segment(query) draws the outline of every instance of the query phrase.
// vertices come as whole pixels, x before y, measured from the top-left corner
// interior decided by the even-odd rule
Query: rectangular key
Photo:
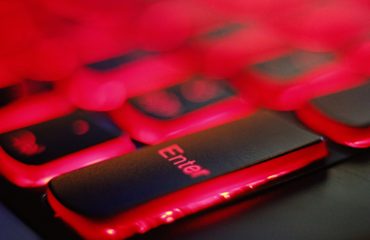
[[[370,82],[350,89],[316,98],[297,111],[298,116],[307,126],[341,144],[356,148],[366,148],[370,147]]]
[[[313,50],[302,48],[298,46],[289,46],[268,54],[260,55],[261,59],[249,67],[245,77],[250,87],[256,91],[263,105],[271,109],[278,110],[293,110],[299,108],[308,101],[313,98],[350,87],[362,82],[364,79],[358,76],[349,68],[343,62],[343,60],[338,52],[325,50]]]
[[[191,78],[184,81],[178,84],[131,98],[119,109],[111,114],[117,122],[124,129],[126,129],[131,137],[141,142],[148,144],[156,144],[171,139],[223,124],[249,115],[254,112],[256,103],[249,96],[246,92],[239,88],[237,91],[233,84],[238,85],[235,80],[232,85],[230,80],[222,79],[209,79],[203,76],[196,75]]]
[[[328,154],[321,137],[304,130],[269,112],[259,112],[253,116],[215,128],[146,148],[136,152],[85,168],[57,178],[50,182],[48,192],[48,201],[56,214],[76,230],[79,234],[88,239],[121,239],[137,233],[143,233],[155,227],[209,207],[250,191],[275,179],[304,167]]]
[[[0,130],[0,173],[10,181],[19,186],[26,187],[37,187],[45,185],[50,179],[58,175],[107,159],[123,154],[134,149],[134,146],[127,134],[121,131],[109,117],[103,113],[89,112],[80,110],[76,110],[68,113],[58,112],[63,115],[50,119],[48,114],[41,114],[45,119],[35,124],[30,124],[30,122],[23,122],[22,128],[16,124],[17,128],[9,128],[4,132]],[[6,115],[1,115],[6,119]],[[51,107],[57,107],[57,105]]]

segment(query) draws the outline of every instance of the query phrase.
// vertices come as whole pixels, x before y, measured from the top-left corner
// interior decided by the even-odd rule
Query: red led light
[[[47,193],[47,199],[51,206],[59,217],[71,226],[83,237],[89,239],[120,239],[129,237],[136,233],[143,233],[162,224],[168,223],[185,216],[227,201],[241,195],[252,191],[259,186],[267,183],[304,167],[322,158],[328,153],[325,144],[322,142],[298,150],[277,158],[231,173],[213,179],[178,191],[156,199],[110,218],[104,219],[90,219],[71,210],[62,205],[55,197],[49,189]],[[106,231],[111,228],[114,236]],[[95,228],[95,232],[90,230]]]

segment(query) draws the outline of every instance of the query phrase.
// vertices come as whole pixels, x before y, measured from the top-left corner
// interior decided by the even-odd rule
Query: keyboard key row
[[[45,185],[52,177],[134,150],[134,146],[130,138],[146,144],[157,144],[167,140],[177,138],[231,122],[254,113],[259,108],[258,103],[254,102],[248,89],[238,86],[244,79],[236,79],[232,81],[206,79],[201,76],[196,76],[178,84],[131,98],[119,109],[111,112],[109,116],[102,113],[87,112],[78,110],[55,92],[49,92],[27,97],[12,104],[8,104],[0,109],[0,116],[4,123],[0,126],[1,166],[1,173],[15,184],[25,187],[33,187]],[[369,131],[370,117],[368,113],[370,99],[369,82],[351,89],[313,99],[297,111],[298,117],[309,127],[321,134],[341,144],[357,148],[368,148],[370,136]]]

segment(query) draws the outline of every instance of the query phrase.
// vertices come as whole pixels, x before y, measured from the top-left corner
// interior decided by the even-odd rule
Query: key
[[[122,239],[136,233],[143,233],[152,228],[233,198],[310,164],[324,157],[328,151],[321,137],[298,127],[269,112],[259,112],[253,116],[215,128],[140,150],[131,154],[85,168],[62,176],[51,181],[47,193],[48,201],[58,216],[74,228],[83,237],[89,239]]]
[[[267,107],[278,110],[293,110],[298,108],[311,99],[315,97],[344,89],[363,82],[363,78],[358,76],[353,70],[345,64],[342,64],[340,56],[335,52],[325,50],[315,51],[307,49],[293,47],[291,48],[284,48],[274,52],[261,56],[261,59],[248,67],[245,80],[258,94],[262,103]]]
[[[161,55],[143,51],[138,50],[129,52],[121,57],[115,58],[119,63],[112,61],[110,63],[118,66],[105,70],[100,68],[103,64],[90,64],[89,68],[83,69],[72,76],[65,85],[66,93],[70,100],[79,107],[84,109],[91,110],[105,111],[116,109],[122,105],[127,98],[138,95],[174,84],[177,79],[181,79],[193,72],[192,59],[187,53],[165,54]]]
[[[132,38],[133,36],[133,30],[136,22],[135,17],[138,13],[140,5],[132,1],[125,3],[117,1],[98,1],[88,2],[84,0],[80,1],[61,1],[57,3],[50,3],[49,1],[41,0],[40,5],[40,12],[35,13],[40,27],[47,38],[50,38],[62,45],[75,47],[72,51],[79,61],[86,64],[97,61],[116,56],[126,51],[135,43]],[[56,50],[55,54],[62,54]],[[75,62],[76,59],[69,59]]]
[[[134,149],[134,145],[130,140],[127,134],[123,132],[112,122],[110,118],[103,114],[81,111],[73,111],[63,112],[61,108],[58,114],[50,112],[43,115],[43,120],[38,119],[31,121],[17,122],[12,126],[9,124],[1,128],[0,135],[0,173],[10,181],[19,186],[24,187],[37,187],[45,185],[50,179],[60,174],[125,153]],[[5,118],[5,121],[11,121],[10,117]],[[18,113],[17,118],[23,118]],[[59,115],[57,118],[52,115]],[[32,109],[37,112],[36,108]],[[32,117],[31,113],[28,117]]]
[[[202,76],[195,76],[178,84],[141,95],[135,97],[129,98],[122,108],[116,110],[112,115],[116,121],[123,128],[127,130],[130,136],[139,141],[149,144],[155,144],[170,139],[219,125],[248,115],[255,111],[256,105],[253,98],[250,98],[247,92],[242,90],[243,86],[235,88],[230,82],[224,79],[208,79]]]
[[[368,30],[368,25],[370,18],[367,9],[360,3],[355,1],[339,0],[331,0],[319,1],[296,1],[296,7],[289,10],[277,11],[269,17],[263,19],[273,27],[277,31],[289,39],[289,40],[301,45],[308,46],[331,48],[339,49],[344,47],[354,41],[361,39]]]
[[[370,146],[370,83],[369,83],[340,92],[321,97],[314,99],[308,104],[297,111],[298,116],[307,126],[341,144],[347,145],[356,148],[366,148]]]
[[[137,33],[135,37],[139,45],[146,50],[165,51],[172,50],[182,46],[196,35],[203,31],[214,24],[222,21],[217,14],[215,14],[212,8],[205,7],[198,2],[177,0],[175,1],[159,1],[152,4],[145,8],[141,11],[137,20],[136,31]]]
[[[203,70],[207,75],[227,77],[236,75],[244,69],[248,63],[256,61],[260,56],[272,51],[282,48],[285,44],[279,36],[275,34],[270,30],[260,25],[246,22],[244,23],[235,23],[230,22],[214,28],[203,34],[191,43],[191,48],[197,53],[198,53],[203,61]]]

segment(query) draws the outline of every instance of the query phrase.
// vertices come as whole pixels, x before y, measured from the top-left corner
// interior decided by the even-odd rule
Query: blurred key
[[[303,122],[316,131],[325,135],[338,143],[357,148],[366,148],[370,146],[370,83],[368,83],[363,85],[340,92],[314,99],[297,112],[298,116]]]
[[[134,18],[137,14],[138,9],[135,6],[135,1],[126,2],[118,1],[89,1],[89,3],[83,0],[79,1],[72,1],[66,0],[55,2],[41,0],[40,6],[41,12],[38,17],[41,28],[47,39],[49,39],[66,46],[72,48],[78,60],[85,64],[99,61],[119,55],[132,48],[135,44],[132,31],[136,22]]]
[[[214,24],[222,20],[212,12],[212,8],[206,8],[197,2],[199,1],[179,0],[167,0],[165,1],[157,1],[143,10],[137,20],[136,33],[136,41],[138,42],[139,46],[147,50],[163,51],[175,49],[185,44],[190,39]]]
[[[91,110],[111,110],[120,107],[127,98],[138,95],[170,85],[181,79],[192,74],[194,62],[191,62],[192,58],[188,54],[178,53],[164,54],[160,55],[138,50],[129,52],[121,57],[115,58],[121,63],[111,62],[117,67],[110,68],[106,66],[107,70],[99,69],[99,64],[89,65],[91,68],[85,68],[71,77],[64,87],[70,100],[79,107]],[[91,67],[95,65],[95,69]]]
[[[368,27],[370,23],[370,16],[367,9],[361,4],[347,0],[326,0],[324,1],[319,0],[315,1],[308,1],[302,4],[298,7],[290,10],[284,10],[275,12],[271,17],[266,19],[274,28],[294,42],[307,47],[312,46],[332,48],[340,48],[353,41],[362,37],[365,32],[368,32]]]
[[[248,92],[238,91],[226,80],[213,80],[198,76],[173,86],[154,91],[131,98],[119,109],[114,112],[113,116],[120,125],[127,130],[132,137],[139,141],[150,144],[158,143],[173,138],[209,128],[234,120],[250,114],[254,111],[256,103],[249,97]]]
[[[283,48],[279,51],[261,56],[261,59],[248,67],[245,80],[256,92],[265,106],[273,109],[282,110],[290,110],[295,109],[314,97],[341,90],[355,85],[365,80],[343,62],[342,58],[338,53],[331,51],[315,51],[297,48]]]
[[[26,125],[21,128],[0,133],[0,163],[0,171],[7,179],[21,187],[36,187],[44,185],[52,178],[58,175],[125,153],[133,149],[134,147],[127,135],[120,130],[106,115],[98,113],[80,111],[76,111],[53,119],[48,120],[32,125]]]
[[[201,59],[203,72],[211,76],[226,77],[233,76],[243,70],[248,63],[255,61],[262,55],[280,48],[286,44],[283,41],[279,36],[275,34],[269,29],[261,25],[250,22],[229,22],[222,25],[215,26],[197,37],[191,44],[191,48],[195,53],[199,54],[199,58]]]
[[[321,137],[300,128],[270,113],[260,112],[248,118],[181,138],[143,149],[139,151],[79,170],[51,181],[47,196],[49,202],[58,217],[74,228],[85,239],[124,239],[136,233],[144,233],[157,226],[165,224],[252,191],[257,188],[304,167],[324,157],[327,151]]]

